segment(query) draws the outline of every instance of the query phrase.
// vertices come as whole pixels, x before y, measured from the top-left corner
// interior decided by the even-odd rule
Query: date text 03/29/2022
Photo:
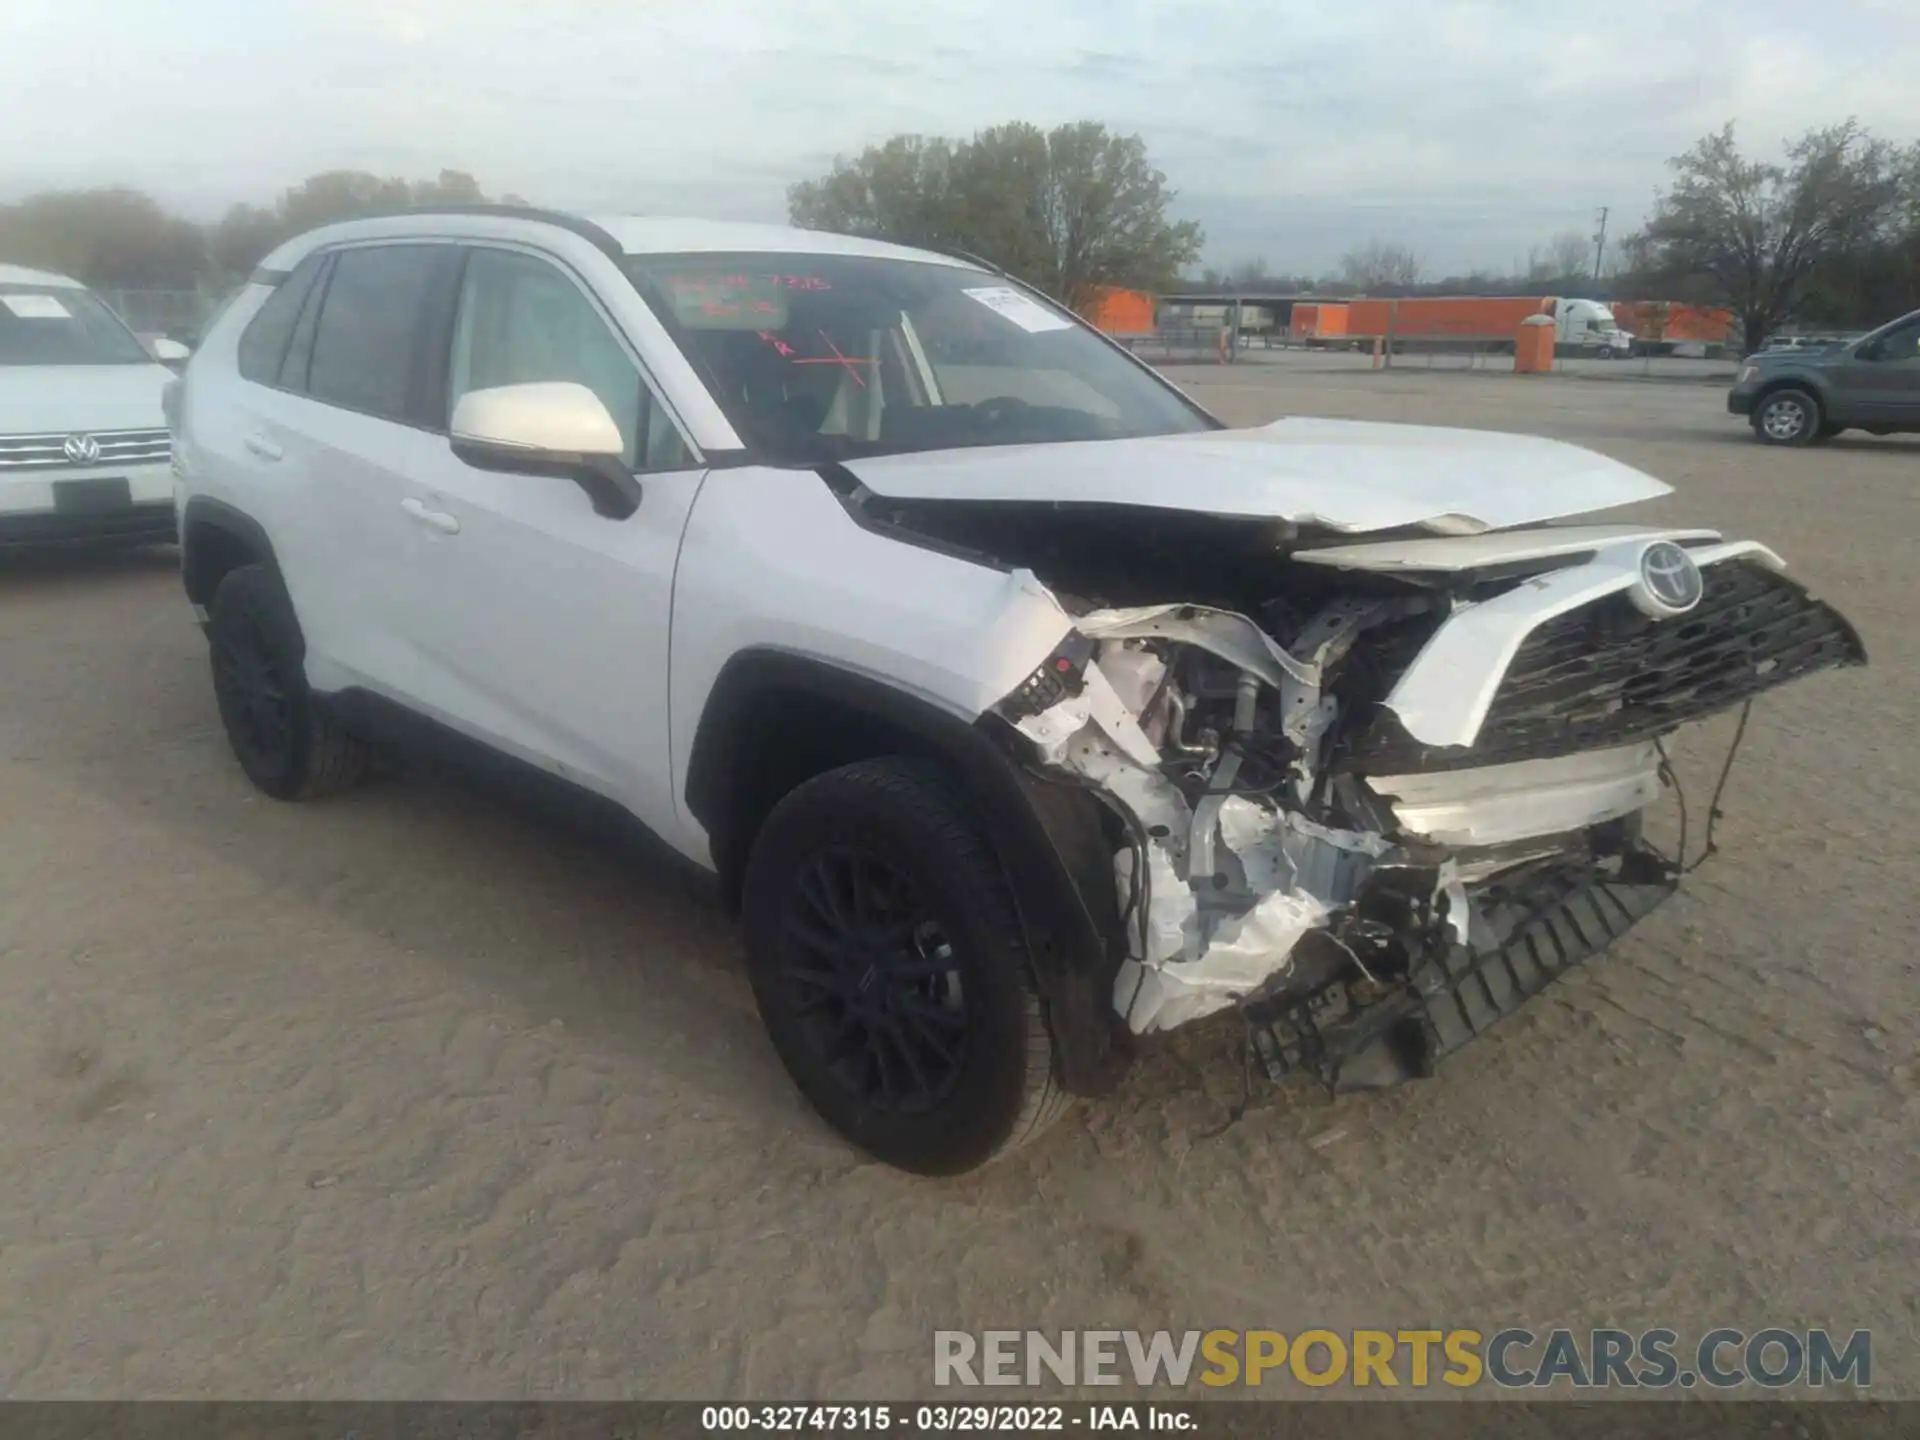
[[[1131,1330],[935,1332],[932,1380],[936,1388],[1134,1385],[1138,1390],[1184,1390],[1193,1382],[1212,1388],[1323,1389],[1327,1387],[1559,1389],[1732,1389],[1849,1386],[1862,1391],[1872,1383],[1871,1332],[1768,1326],[1754,1329],[1714,1327],[1688,1343],[1676,1329],[1438,1329],[1306,1329],[1291,1334],[1264,1329],[1144,1332]]]

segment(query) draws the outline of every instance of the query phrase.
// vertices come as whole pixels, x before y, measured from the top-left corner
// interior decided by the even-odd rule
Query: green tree
[[[210,263],[222,280],[230,284],[249,272],[267,254],[286,239],[323,224],[415,206],[488,203],[475,178],[463,171],[442,170],[436,180],[414,181],[357,171],[320,172],[283,192],[271,207],[237,204],[208,233]],[[504,202],[525,205],[514,196]]]
[[[0,208],[0,259],[65,273],[87,284],[104,288],[191,289],[204,266],[205,240],[198,226],[168,214],[150,196],[124,187],[89,190],[44,192]]]
[[[1706,277],[1714,298],[1730,307],[1743,325],[1749,352],[1801,309],[1816,274],[1855,263],[1864,252],[1884,243],[1897,220],[1903,187],[1902,158],[1895,148],[1852,121],[1810,131],[1787,146],[1783,162],[1751,159],[1741,153],[1731,123],[1670,162],[1676,179],[1628,251],[1636,266],[1666,275]]]
[[[797,183],[789,189],[789,211],[794,224],[975,253],[1071,305],[1085,305],[1100,286],[1164,290],[1199,253],[1203,238],[1197,223],[1168,218],[1175,196],[1162,173],[1152,166],[1139,136],[1116,136],[1096,122],[1083,122],[1045,131],[1026,123],[1003,124],[960,141],[902,134],[849,159],[837,160],[827,176]]]

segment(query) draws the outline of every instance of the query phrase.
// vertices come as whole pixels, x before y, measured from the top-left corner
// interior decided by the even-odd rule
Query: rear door
[[[409,561],[413,529],[403,503],[415,482],[445,451],[444,425],[435,400],[444,387],[444,334],[461,252],[450,243],[388,243],[338,248],[293,333],[280,372],[284,401],[263,431],[262,462],[300,475],[299,512],[275,542],[292,553],[281,556],[308,646],[308,677],[315,688],[330,691],[358,685],[409,703],[417,699],[420,671],[400,609],[406,592],[399,573]]]
[[[504,245],[474,245],[467,249],[445,370],[444,413],[469,390],[540,381],[575,381],[593,389],[623,430],[628,465],[643,478],[644,496],[636,513],[622,521],[599,516],[576,483],[551,476],[509,474],[469,467],[442,441],[405,487],[413,515],[404,609],[422,669],[422,693],[428,713],[506,752],[620,801],[654,829],[668,832],[673,814],[667,724],[667,660],[673,574],[680,538],[705,473],[640,361],[585,281],[554,256]]]

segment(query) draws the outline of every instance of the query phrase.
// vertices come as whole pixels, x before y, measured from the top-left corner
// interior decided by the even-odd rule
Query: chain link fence
[[[188,343],[197,342],[201,330],[219,304],[218,296],[194,290],[104,289],[96,292],[136,333],[144,337],[164,335]]]

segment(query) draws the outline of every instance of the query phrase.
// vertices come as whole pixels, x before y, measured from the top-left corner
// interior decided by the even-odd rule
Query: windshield
[[[636,256],[626,262],[650,302],[704,376],[737,431],[774,464],[814,465],[851,458],[951,448],[1163,435],[1212,429],[1215,424],[1175,391],[1059,309],[993,274],[941,264],[866,257],[757,253]]]
[[[97,297],[80,288],[6,284],[0,286],[0,365],[40,366],[67,365],[149,364],[155,363],[137,339]]]

